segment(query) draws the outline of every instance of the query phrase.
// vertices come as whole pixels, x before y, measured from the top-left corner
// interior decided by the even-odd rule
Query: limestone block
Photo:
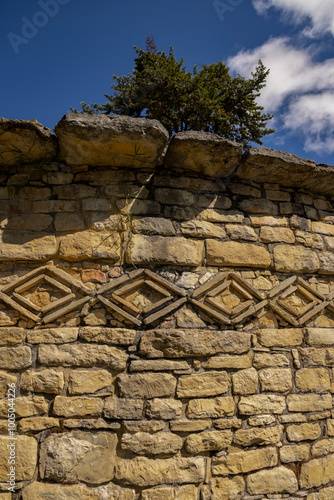
[[[256,427],[257,426],[271,425],[272,424],[276,422],[276,420],[275,416],[271,415],[255,415],[257,416],[253,416],[248,419],[248,425]]]
[[[164,162],[166,168],[181,169],[191,170],[206,175],[220,178],[229,176],[235,169],[241,158],[243,147],[242,145],[225,139],[215,134],[195,131],[181,132],[174,135],[169,145]]]
[[[198,489],[193,485],[184,485],[186,486],[172,487],[166,487],[164,486],[151,489],[143,490],[141,496],[142,500],[164,500],[168,499],[179,500],[198,500]]]
[[[150,433],[154,433],[163,430],[165,430],[166,426],[166,422],[156,420],[128,421],[124,420],[122,424],[125,430],[132,433],[141,432]]]
[[[224,229],[218,225],[205,221],[194,220],[190,221],[182,222],[180,226],[182,234],[193,237],[217,238],[221,239],[225,238],[226,234]]]
[[[263,199],[254,199],[250,198],[239,201],[238,208],[243,211],[249,213],[255,213],[273,215],[278,215],[278,209],[277,205],[271,201]]]
[[[52,234],[38,233],[40,232],[19,231],[6,230],[0,232],[0,261],[23,260],[46,260],[56,255],[58,249],[58,245],[55,236]]]
[[[266,329],[261,329],[256,332],[259,340],[262,345],[266,347],[278,347],[297,346],[303,343],[303,333],[302,329],[294,328],[288,328],[278,329],[268,328]]]
[[[27,342],[33,344],[60,344],[70,342],[76,342],[78,335],[78,328],[45,328],[43,329],[35,329],[31,331],[27,329]]]
[[[328,224],[321,222],[312,222],[312,230],[313,232],[322,234],[330,236],[334,236],[334,227],[332,224]]]
[[[1,137],[0,152],[0,165],[15,165],[23,163],[27,164],[51,160],[55,157],[57,144],[56,137],[52,134],[51,130],[43,126],[36,120],[27,121],[23,120],[0,118],[0,133]]]
[[[186,451],[190,454],[197,455],[204,452],[213,451],[221,451],[226,448],[231,444],[232,440],[232,432],[229,430],[213,430],[195,434],[193,434],[187,437],[185,441],[185,447]]]
[[[65,344],[60,346],[50,345],[39,345],[38,355],[39,363],[47,365],[78,366],[86,367],[91,366],[102,366],[117,370],[122,370],[126,368],[127,355],[125,352],[117,348],[104,345],[91,345],[79,344],[75,345],[69,344]]]
[[[142,417],[144,405],[144,400],[127,398],[127,399],[112,397],[105,399],[104,414],[105,418],[117,419],[134,420],[141,419]]]
[[[306,339],[307,343],[311,345],[318,345],[322,346],[325,345],[330,345],[334,344],[334,328],[307,328],[306,330],[307,334]]]
[[[259,377],[260,379],[261,391],[280,392],[284,392],[289,391],[292,387],[292,375],[290,369],[280,368],[269,368],[261,371]]]
[[[75,231],[82,231],[85,229],[85,225],[84,220],[81,214],[75,213],[57,213],[55,216],[55,220],[54,222],[56,231],[60,232]]]
[[[267,226],[276,227],[287,227],[288,225],[288,219],[285,217],[263,216],[250,216],[251,224],[255,227]]]
[[[137,215],[161,215],[161,206],[158,202],[149,200],[134,199],[129,201],[127,197],[126,199],[120,199],[116,201],[116,206],[120,212],[124,215],[131,213],[136,216]],[[169,217],[165,212],[165,217]]]
[[[312,447],[312,456],[328,455],[334,452],[334,441],[333,437],[328,439],[321,439],[316,442]]]
[[[238,211],[232,210],[225,211],[221,210],[214,208],[216,209],[207,208],[209,209],[204,209],[198,214],[197,219],[205,221],[215,222],[222,223],[243,223],[245,217],[243,213]],[[184,218],[186,217],[181,217]]]
[[[196,241],[180,237],[146,236],[137,234],[132,236],[131,244],[128,248],[126,254],[126,261],[130,264],[173,264],[193,266],[197,266],[201,265],[204,257],[204,243],[201,241]]]
[[[168,141],[168,131],[156,120],[116,115],[92,115],[67,113],[55,127],[55,131],[58,137],[60,151],[59,158],[70,164],[86,164],[96,166],[126,167],[139,168],[144,164],[149,168],[155,168]]]
[[[274,262],[276,271],[287,272],[314,272],[319,270],[320,264],[317,254],[311,249],[301,246],[279,245],[274,248]]]
[[[177,421],[171,421],[169,425],[170,425],[170,429],[174,432],[185,432],[187,433],[203,431],[204,430],[212,427],[212,423],[211,420],[179,420]]]
[[[167,398],[162,399],[154,398],[154,399],[147,401],[147,406],[146,413],[149,418],[154,418],[158,419],[171,420],[180,418],[182,411],[182,402],[174,399],[165,399]]]
[[[332,454],[327,456],[311,460],[309,462],[301,464],[300,483],[300,487],[307,489],[324,485],[328,483],[333,480],[334,468],[334,455]]]
[[[44,214],[24,214],[16,215],[10,214],[7,220],[1,222],[1,226],[3,229],[12,230],[38,231],[41,232],[47,229],[53,221],[53,219],[50,215]]]
[[[71,233],[64,236],[59,236],[59,255],[66,260],[75,261],[89,259],[106,259],[117,260],[120,258],[121,244],[121,239],[119,233],[99,232],[88,230],[75,233]]]
[[[94,484],[100,484],[112,480],[114,476],[114,468],[109,465],[115,461],[117,438],[116,434],[109,432],[105,432],[93,433],[81,431],[74,431],[64,434],[53,435],[49,437],[41,444],[40,455],[40,476],[45,480],[58,482],[78,480]]]
[[[186,361],[178,361],[172,360],[160,359],[158,360],[135,360],[131,361],[130,368],[130,372],[135,372],[140,371],[138,372],[151,371],[167,371],[184,370],[188,370],[191,368],[190,364]]]
[[[236,394],[241,394],[243,395],[256,393],[258,384],[258,376],[257,371],[253,368],[248,368],[250,369],[241,370],[237,372],[232,375],[233,393]]]
[[[110,386],[112,382],[113,378],[110,373],[106,370],[94,370],[72,370],[69,375],[68,386],[68,390],[69,394],[76,394],[93,393],[99,390]]]
[[[59,179],[59,173],[58,172],[58,181],[62,180],[61,184],[63,184],[62,186],[56,187],[52,190],[57,194],[59,200],[60,199],[77,200],[81,200],[84,198],[96,197],[96,188],[94,187],[82,184],[75,184],[70,181],[66,178],[62,177],[63,178]],[[48,179],[46,179],[46,183],[50,183],[51,173],[48,173]]]
[[[141,338],[140,347],[140,354],[152,358],[160,358],[164,357],[171,358],[181,358],[189,356],[193,357],[202,356],[210,356],[215,354],[226,353],[241,354],[250,350],[250,335],[246,333],[233,331],[185,330],[165,330],[154,330],[144,331]]]
[[[319,250],[323,250],[324,249],[324,245],[322,237],[317,234],[314,234],[297,230],[296,233],[296,239],[297,243],[300,243],[308,247],[315,248]]]
[[[190,400],[187,406],[186,414],[188,418],[192,419],[203,418],[218,418],[228,416],[232,416],[234,412],[235,406],[234,399],[231,397],[217,397],[219,398],[205,399],[196,399]]]
[[[155,191],[155,200],[163,204],[176,205],[182,205],[189,206],[195,203],[196,198],[191,192],[184,190],[180,189],[166,188],[157,188]]]
[[[32,208],[35,213],[47,213],[80,212],[81,205],[79,201],[66,200],[58,200],[50,199],[52,200],[34,201],[32,204]]]
[[[240,500],[243,496],[245,484],[243,477],[236,477],[232,479],[224,478],[213,478],[211,482],[212,494],[212,500]]]
[[[107,499],[118,500],[135,500],[135,491],[132,489],[123,488],[112,483],[98,487],[88,487],[82,484],[65,485],[33,482],[26,488],[22,491],[22,500],[103,500]]]
[[[4,371],[0,371],[0,399],[4,398],[7,396],[8,390],[8,385],[13,383],[16,385],[17,383],[18,375],[14,374],[11,374]]]
[[[265,427],[258,428],[244,429],[239,429],[235,432],[233,442],[238,445],[244,446],[246,447],[256,445],[271,445],[279,443],[281,441],[283,433],[283,428],[282,424],[277,426]]]
[[[32,357],[31,350],[28,346],[11,347],[0,347],[0,369],[17,370],[22,369],[31,366],[32,362]]]
[[[226,372],[215,372],[206,372],[197,374],[181,376],[178,381],[177,390],[177,397],[180,398],[206,397],[226,393],[230,385],[230,381]]]
[[[328,419],[327,422],[328,435],[330,436],[334,436],[334,420]]]
[[[26,436],[15,436],[15,440],[11,440],[8,436],[0,436],[0,482],[5,484],[9,480],[9,476],[11,464],[14,464],[15,468],[15,481],[24,481],[31,480],[33,477],[37,463],[37,455],[38,445],[37,441],[34,437]]]
[[[295,378],[296,387],[304,392],[325,392],[330,390],[331,383],[328,371],[324,368],[303,368],[296,371]]]
[[[24,340],[26,335],[26,331],[23,328],[13,327],[10,328],[2,327],[0,329],[0,346],[7,346],[12,345],[19,344],[23,343]]]
[[[282,463],[300,462],[301,461],[308,460],[310,455],[310,449],[309,445],[305,444],[299,445],[286,445],[280,448],[280,459]]]
[[[318,439],[321,435],[321,428],[319,423],[304,423],[299,425],[293,425],[287,426],[286,433],[287,431],[287,437],[289,441],[295,441],[300,442],[298,441],[313,440]]]
[[[255,353],[254,357],[253,366],[257,369],[265,368],[274,366],[285,367],[289,366],[289,360],[286,355],[282,354],[259,353]]]
[[[286,228],[277,227],[263,226],[260,231],[260,241],[266,243],[272,243],[276,242],[283,243],[290,243],[288,244],[294,243],[295,239],[294,233],[290,229]]]
[[[251,352],[248,354],[239,356],[235,355],[225,355],[213,356],[208,359],[208,361],[203,364],[203,367],[207,369],[243,369],[250,368],[252,363],[253,356]]]
[[[199,196],[197,204],[201,207],[208,208],[227,209],[231,208],[232,204],[232,203],[231,199],[226,196],[224,196],[213,194],[203,194]],[[214,190],[214,191],[218,191],[217,190],[218,185]],[[204,185],[202,189],[206,189],[204,187]]]
[[[242,239],[240,240],[256,241],[258,240],[258,236],[254,230],[253,228],[243,225],[231,224],[227,224],[226,227],[226,231],[229,237],[233,240],[237,240]]]
[[[18,429],[20,433],[30,432],[39,432],[48,429],[56,427],[56,428],[60,427],[60,421],[58,418],[48,417],[27,417],[29,418],[24,418],[19,421]]]
[[[209,239],[206,241],[207,255],[207,261],[208,265],[215,265],[232,266],[265,268],[269,267],[271,260],[270,255],[265,248],[254,244],[234,242],[221,242]]]
[[[176,232],[172,223],[169,219],[167,219],[160,217],[144,217],[137,220],[135,218],[132,223],[133,232],[148,235],[153,235],[172,236]]]
[[[169,374],[161,373],[147,373],[143,374],[128,375],[124,374],[118,376],[117,380],[120,393],[122,397],[129,398],[139,398],[148,399],[160,397],[171,397],[175,395],[176,382],[176,378]]]
[[[103,400],[99,398],[87,397],[72,397],[56,396],[53,406],[53,411],[56,415],[61,416],[69,417],[76,416],[97,415],[101,414],[103,406]]]
[[[292,412],[308,412],[321,411],[329,409],[332,407],[332,396],[329,394],[322,395],[310,394],[306,394],[300,395],[296,394],[292,394],[287,396],[287,402],[288,410]]]
[[[37,396],[33,395],[28,397],[17,397],[15,400],[15,413],[17,418],[26,417],[37,415],[42,415],[48,412],[49,405],[45,398],[41,396]],[[7,399],[5,399],[0,401],[0,417],[6,418],[8,413],[8,406]]]
[[[204,481],[205,473],[205,462],[204,458],[184,458],[178,457],[166,459],[149,459],[145,457],[140,457],[132,459],[120,459],[116,465],[116,472],[115,476],[116,480],[121,481],[125,484],[139,486],[139,487],[152,486],[163,484],[167,485],[172,484],[199,483]]]
[[[332,252],[323,252],[319,254],[320,267],[319,272],[319,273],[326,274],[333,274],[334,270],[334,260]]]
[[[272,447],[266,447],[266,448],[255,450],[231,453],[225,456],[214,459],[213,464],[213,474],[218,475],[241,474],[269,467],[273,467],[278,464],[278,456],[276,448]]]
[[[334,487],[326,487],[328,488],[323,488],[317,492],[311,493],[308,495],[307,500],[326,500],[330,499],[334,497]]]
[[[238,418],[234,417],[230,418],[226,418],[216,419],[214,423],[215,428],[224,430],[225,429],[237,429],[241,427],[242,425],[242,420]]]
[[[260,494],[291,493],[295,493],[298,489],[298,484],[297,479],[293,471],[283,466],[281,466],[276,468],[257,472],[248,476],[246,480],[247,488],[250,494],[256,495]]]
[[[266,198],[267,198],[274,201],[290,201],[291,197],[290,193],[289,193],[285,191],[274,190],[268,189],[270,190],[266,190]]]
[[[249,396],[241,397],[238,405],[239,410],[242,415],[267,414],[282,414],[286,408],[285,397],[278,395],[267,395],[261,394],[259,395],[253,395]]]
[[[129,434],[127,433],[123,434],[121,441],[121,448],[125,450],[130,451],[138,455],[147,455],[156,456],[175,455],[182,447],[183,443],[183,439],[179,436],[170,432],[162,432],[164,431],[151,434],[143,432],[138,432],[134,434]]]
[[[136,331],[134,330],[120,328],[116,328],[96,327],[87,326],[80,328],[79,337],[87,342],[92,342],[108,344],[117,344],[126,346],[133,344],[136,335]]]
[[[239,182],[237,183],[229,183],[228,188],[229,186],[229,188],[233,194],[238,194],[244,196],[249,196],[257,198],[261,198],[261,190],[257,188],[251,186],[247,184],[243,184]]]
[[[20,384],[22,389],[33,392],[45,392],[51,394],[57,394],[61,392],[64,386],[64,377],[63,372],[50,369],[36,371],[34,370],[29,370],[25,372],[21,375],[21,379]]]

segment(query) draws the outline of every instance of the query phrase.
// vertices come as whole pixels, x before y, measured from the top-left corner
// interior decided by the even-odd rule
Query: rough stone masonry
[[[169,141],[168,132],[155,120],[114,116],[68,114],[56,125],[55,134],[35,121],[0,119],[0,417],[0,500],[258,500],[262,499],[321,500],[334,499],[334,212],[334,168],[263,147],[244,152],[242,146],[209,133],[194,132],[178,133]],[[10,451],[9,408],[14,409],[13,390],[15,394],[15,444]],[[8,490],[8,478],[15,474],[14,488]],[[15,469],[8,461],[15,451]]]

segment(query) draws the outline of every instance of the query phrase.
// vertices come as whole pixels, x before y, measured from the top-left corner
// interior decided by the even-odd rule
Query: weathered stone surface
[[[306,331],[307,332],[306,339],[307,343],[311,345],[319,345],[321,346],[326,345],[330,345],[334,344],[334,329],[332,328],[307,328]]]
[[[104,413],[105,417],[113,419],[119,419],[132,420],[141,419],[142,417],[144,405],[144,400],[127,398],[126,399],[111,397],[105,400]]]
[[[158,419],[171,420],[180,418],[182,411],[182,402],[174,399],[165,399],[167,398],[161,399],[158,398],[147,401],[147,406],[146,413],[149,418],[154,418]]]
[[[203,132],[191,131],[189,132],[180,132],[174,135],[168,148],[164,163],[167,168],[192,170],[202,174],[217,177],[227,177],[235,170],[240,160],[243,148],[242,145],[225,139],[215,134]]]
[[[151,371],[165,371],[186,370],[190,370],[190,364],[186,361],[180,361],[161,359],[157,360],[135,360],[131,362],[130,368],[130,372],[135,372],[140,371],[138,372]]]
[[[121,240],[119,234],[114,232],[99,232],[89,230],[68,234],[59,238],[59,254],[64,260],[75,261],[89,259],[106,259],[117,260],[120,258],[121,244]]]
[[[58,249],[58,245],[54,235],[37,232],[6,230],[0,232],[0,261],[23,260],[46,260],[56,255]]]
[[[37,463],[37,457],[38,443],[34,437],[26,436],[15,436],[15,440],[10,440],[9,436],[0,436],[0,482],[5,484],[9,480],[9,476],[11,464],[15,463],[15,481],[24,481],[31,480],[33,477]]]
[[[3,369],[14,370],[26,368],[32,365],[32,357],[30,348],[26,346],[20,346],[12,348],[2,347],[0,349],[0,368]]]
[[[135,500],[135,491],[132,489],[127,489],[111,483],[95,488],[90,488],[82,484],[66,485],[43,483],[34,482],[22,491],[22,500],[103,500],[107,499],[118,500]]]
[[[290,229],[277,227],[263,226],[260,231],[260,241],[266,243],[272,243],[276,242],[285,243],[290,243],[288,244],[294,243],[295,239],[294,233]]]
[[[334,455],[332,454],[327,456],[311,460],[308,462],[301,465],[300,482],[300,486],[307,489],[324,485],[328,483],[333,480],[334,468]]]
[[[190,330],[152,330],[143,332],[140,345],[140,353],[151,358],[157,358],[166,357],[175,358],[191,356],[209,356],[221,353],[226,353],[241,354],[250,350],[250,335],[242,332],[230,331]]]
[[[137,220],[136,219],[132,221],[132,229],[134,233],[137,233],[149,235],[154,235],[171,236],[175,234],[175,230],[172,223],[169,219],[158,217],[144,217]]]
[[[64,377],[63,372],[49,369],[36,371],[34,370],[29,370],[21,375],[21,380],[20,382],[21,388],[27,391],[38,392],[45,392],[51,394],[57,394],[61,392],[64,386]]]
[[[279,443],[282,438],[283,432],[283,425],[278,425],[276,426],[266,427],[246,429],[239,429],[235,432],[233,442],[238,445],[244,446],[246,447],[256,445],[271,445]]]
[[[78,335],[78,328],[47,328],[43,329],[35,329],[32,331],[27,330],[27,342],[33,344],[41,344],[45,343],[56,344],[60,344],[68,342],[76,342]]]
[[[24,340],[25,338],[26,332],[23,328],[13,327],[12,328],[0,327],[0,346],[8,346],[17,344],[21,344]]]
[[[332,408],[332,398],[330,394],[321,395],[311,394],[306,394],[300,395],[296,394],[292,394],[287,396],[287,405],[289,411],[298,412],[308,412],[321,411]]]
[[[54,222],[56,231],[60,232],[75,231],[82,231],[85,229],[85,225],[84,220],[81,214],[75,213],[57,213],[55,217],[55,221]]]
[[[182,234],[193,237],[219,238],[225,238],[226,234],[224,229],[218,225],[205,221],[201,221],[194,220],[190,221],[182,222],[180,226]]]
[[[312,231],[316,233],[325,234],[325,235],[334,236],[334,227],[332,224],[328,224],[321,222],[312,222]]]
[[[1,221],[1,228],[5,229],[14,230],[39,231],[43,231],[47,229],[53,221],[53,219],[50,215],[44,214],[28,214],[12,215],[12,214],[5,220]]]
[[[91,345],[79,344],[75,345],[69,344],[59,346],[49,345],[40,345],[38,352],[38,358],[40,363],[48,365],[77,366],[105,366],[117,370],[122,370],[126,367],[127,354],[123,351],[117,348],[103,345]]]
[[[164,500],[168,499],[179,500],[198,500],[198,489],[193,485],[184,485],[186,486],[172,487],[159,487],[151,489],[144,490],[141,495],[142,500]]]
[[[255,227],[267,226],[278,227],[287,227],[288,225],[288,219],[285,217],[263,216],[250,216],[251,224]]]
[[[16,385],[18,377],[19,376],[15,374],[11,374],[4,371],[0,371],[0,398],[4,398],[7,396],[8,390],[8,385],[13,383]]]
[[[272,447],[267,447],[267,448],[255,450],[231,453],[226,456],[215,459],[213,463],[213,475],[224,475],[246,473],[252,471],[274,466],[278,464],[278,457],[276,448]]]
[[[105,388],[111,385],[113,379],[110,373],[106,370],[76,370],[70,372],[68,383],[68,390],[69,394],[76,394],[93,393],[103,388]]]
[[[322,237],[317,234],[307,233],[309,232],[299,231],[297,229],[296,234],[296,242],[304,245],[311,248],[315,248],[319,250],[323,250],[324,249],[324,245]]]
[[[311,249],[300,246],[279,245],[274,248],[274,262],[276,271],[287,272],[314,272],[319,270],[320,264],[317,254]]]
[[[273,215],[278,215],[278,209],[277,205],[271,201],[264,199],[254,199],[250,198],[246,199],[240,201],[238,205],[239,209],[246,212],[251,213],[255,213]]]
[[[240,500],[243,494],[245,485],[243,477],[236,477],[232,479],[224,478],[213,478],[211,482],[212,492],[212,500]]]
[[[80,328],[79,334],[80,338],[88,342],[93,342],[109,344],[129,345],[133,344],[137,331],[123,328],[117,328],[95,327],[88,326]]]
[[[117,438],[116,434],[105,432],[94,433],[79,431],[72,431],[71,433],[50,436],[41,444],[40,459],[40,473],[42,478],[51,481],[59,482],[80,480],[88,483],[99,484],[109,481],[114,478],[114,468],[109,465],[114,462],[116,452]]]
[[[276,420],[275,416],[271,415],[255,415],[257,416],[253,416],[248,419],[248,425],[252,426],[257,427],[257,426],[270,425],[276,422]]]
[[[69,164],[87,164],[95,166],[129,167],[140,168],[144,163],[146,167],[152,168],[156,166],[168,141],[168,131],[156,120],[115,115],[86,115],[69,113],[54,127],[58,138],[60,150],[59,157]]]
[[[255,495],[258,494],[290,493],[295,493],[298,489],[298,484],[297,479],[293,471],[285,467],[281,466],[273,469],[257,472],[248,476],[246,480],[248,492]]]
[[[205,476],[205,462],[203,458],[181,458],[181,457],[165,459],[157,459],[153,460],[145,457],[139,457],[132,459],[120,460],[116,465],[116,471],[115,478],[125,484],[140,486],[153,486],[161,484],[172,484],[199,483],[203,481]]]
[[[171,205],[181,205],[187,206],[195,204],[196,197],[190,192],[182,189],[164,188],[157,188],[155,191],[155,200],[161,203]]]
[[[131,398],[141,398],[148,399],[160,397],[171,397],[175,395],[176,382],[176,378],[169,374],[161,373],[149,373],[147,374],[137,374],[131,375],[121,374],[117,379],[119,390],[122,397]]]
[[[293,425],[287,426],[286,433],[287,431],[287,437],[289,441],[298,441],[296,442],[307,440],[313,440],[318,439],[321,435],[321,426],[317,423],[304,423],[299,425]]]
[[[215,194],[203,194],[201,195],[200,195],[197,202],[198,206],[206,208],[228,209],[232,207],[232,203],[231,199],[226,196],[223,196]],[[202,189],[206,189],[204,187],[204,185]],[[214,190],[217,191],[217,188]]]
[[[253,355],[250,351],[250,354],[238,356],[229,355],[225,355],[213,356],[208,359],[208,361],[203,364],[203,367],[207,369],[219,369],[223,368],[228,369],[226,368],[233,369],[243,369],[251,367]]]
[[[187,417],[191,419],[202,418],[216,418],[233,415],[235,407],[234,401],[232,397],[217,397],[219,398],[195,399],[188,402],[186,413]]]
[[[248,226],[244,225],[231,224],[227,224],[226,227],[226,231],[229,237],[233,240],[237,240],[242,239],[240,240],[256,241],[258,240],[258,236],[254,230],[254,229]]]
[[[183,439],[177,435],[170,432],[159,432],[152,434],[142,432],[138,432],[134,434],[129,434],[127,433],[123,434],[121,441],[121,448],[132,452],[138,455],[160,455],[158,456],[172,455],[176,454],[182,447],[183,443]]]
[[[231,444],[232,440],[232,432],[228,430],[212,430],[188,436],[185,441],[185,448],[188,453],[195,455],[205,452],[210,451],[221,451],[226,448]]]
[[[133,433],[137,432],[154,433],[163,430],[165,430],[166,426],[166,422],[161,421],[157,420],[152,420],[132,421],[128,421],[124,420],[122,425],[126,431]]]
[[[302,329],[294,328],[286,328],[280,329],[266,328],[268,329],[263,329],[256,332],[259,339],[260,343],[266,347],[279,347],[296,346],[302,344],[303,340],[303,333]]]
[[[319,255],[320,266],[319,273],[326,274],[333,274],[334,270],[334,261],[332,252],[323,252],[319,254]]]
[[[233,393],[236,394],[241,394],[243,395],[256,393],[258,384],[258,376],[257,371],[253,368],[248,368],[250,369],[241,370],[237,372],[232,375]]]
[[[230,384],[229,378],[226,372],[203,372],[205,373],[181,376],[178,381],[177,390],[177,397],[180,398],[202,397],[213,396],[227,392]]]
[[[31,417],[29,418],[24,418],[20,420],[18,428],[20,433],[31,432],[40,432],[40,431],[56,427],[60,427],[60,421],[58,418],[48,417]]]
[[[141,235],[134,235],[131,241],[131,245],[127,248],[126,259],[127,263],[132,264],[173,264],[193,266],[200,266],[204,257],[204,243],[201,241],[196,241],[180,237],[147,236]]]
[[[304,392],[325,392],[330,390],[331,383],[330,382],[329,372],[324,368],[303,368],[296,371],[295,378],[296,387]]]
[[[258,353],[256,353],[254,357],[253,366],[257,369],[265,368],[275,366],[279,366],[284,367],[289,366],[289,359],[283,354]]]
[[[53,406],[53,411],[56,415],[68,417],[77,416],[93,415],[97,415],[102,412],[103,404],[103,400],[99,398],[87,397],[74,397],[56,396]]]
[[[50,161],[55,157],[57,144],[56,137],[52,134],[51,130],[43,126],[36,120],[27,121],[23,120],[0,118],[0,133],[1,137],[0,152],[0,165],[13,165],[22,163],[27,164],[43,161]]]
[[[209,265],[216,265],[249,267],[266,268],[270,265],[271,261],[270,255],[266,249],[257,245],[247,243],[231,242],[221,242],[209,239],[206,241],[207,255],[207,261]]]
[[[308,495],[307,500],[328,500],[334,497],[334,487],[326,487],[328,488],[323,488],[317,492],[312,493]]]
[[[260,372],[259,378],[260,378],[261,391],[280,392],[284,392],[289,391],[292,387],[292,375],[290,369],[280,368],[269,368]]]
[[[48,412],[49,405],[43,396],[37,396],[33,395],[28,397],[16,397],[15,402],[15,413],[17,418],[26,417],[37,415],[42,415]],[[0,417],[6,418],[8,413],[8,403],[6,399],[0,401]]]
[[[241,397],[238,406],[240,413],[244,415],[265,414],[269,413],[279,414],[283,413],[286,408],[285,397],[278,395],[254,395],[246,397]]]
[[[303,188],[321,194],[334,194],[333,183],[333,167],[320,165],[317,165],[314,161],[301,158],[292,154],[263,147],[259,147],[250,150],[247,158],[239,167],[237,174],[240,178],[262,183],[264,178],[279,179],[282,186],[293,187]]]
[[[171,421],[169,425],[170,425],[170,429],[174,432],[188,432],[186,433],[194,432],[198,432],[212,427],[212,424],[211,420],[179,420],[177,421]]]
[[[209,209],[204,209],[198,214],[197,219],[205,221],[215,222],[222,223],[243,223],[245,217],[243,213],[238,211],[233,210],[225,211],[217,209],[213,209],[207,208]],[[192,218],[194,217],[189,217]]]
[[[316,442],[312,447],[312,456],[328,455],[334,452],[334,441],[333,437],[328,439],[321,439]]]
[[[297,462],[309,459],[310,452],[309,445],[305,444],[300,445],[287,445],[280,448],[280,459],[282,463],[286,463]]]

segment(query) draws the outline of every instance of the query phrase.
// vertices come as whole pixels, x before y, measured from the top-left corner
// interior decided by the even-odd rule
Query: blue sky
[[[0,84],[2,98],[0,115],[8,118],[35,119],[51,129],[72,106],[80,108],[80,101],[105,103],[104,93],[109,93],[113,74],[122,75],[132,71],[135,53],[132,46],[144,48],[147,35],[152,34],[159,50],[168,51],[171,44],[179,60],[182,56],[189,71],[194,65],[222,61],[228,64],[232,72],[248,77],[260,58],[271,71],[259,102],[276,117],[270,124],[277,132],[264,138],[264,146],[293,153],[305,158],[311,158],[320,163],[334,164],[334,0],[171,0],[165,1],[148,0],[119,2],[104,0],[0,0],[0,46],[2,65]]]

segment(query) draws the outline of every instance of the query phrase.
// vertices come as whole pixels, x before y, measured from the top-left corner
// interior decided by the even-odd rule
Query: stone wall
[[[244,153],[241,146],[208,133],[178,133],[167,146],[168,134],[158,121],[121,117],[66,115],[56,127],[57,137],[36,122],[0,119],[0,450],[0,500],[135,500],[228,500],[293,499],[324,500],[334,498],[334,260],[334,168],[261,147]],[[15,451],[15,493],[9,492],[10,456]],[[12,437],[8,420],[14,388],[16,429]]]

